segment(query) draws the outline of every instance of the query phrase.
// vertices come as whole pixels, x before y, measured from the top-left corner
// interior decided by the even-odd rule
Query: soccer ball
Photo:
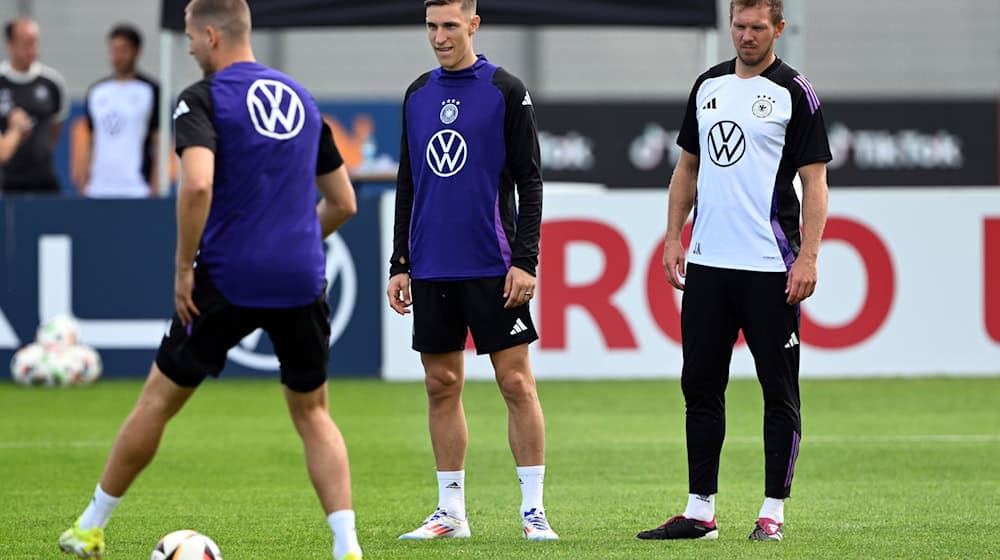
[[[84,345],[77,345],[65,349],[72,357],[77,375],[72,384],[89,384],[94,382],[102,375],[102,362],[99,354],[94,348]]]
[[[44,347],[36,342],[23,347],[15,352],[10,364],[11,374],[16,384],[27,386],[51,386],[51,381],[47,366],[43,363],[46,359],[46,352]]]
[[[77,322],[74,318],[67,315],[56,315],[40,325],[36,333],[36,342],[40,343],[46,346],[56,346],[63,347],[75,345],[77,343],[79,326]]]
[[[16,352],[11,362],[11,373],[16,383],[27,386],[44,387],[56,387],[70,384],[80,375],[75,358],[64,349],[54,348],[48,348],[38,343],[32,343],[22,348]]]
[[[216,543],[208,537],[194,530],[179,530],[168,534],[160,539],[149,560],[222,560],[222,555]]]
[[[69,348],[55,346],[46,348],[41,368],[47,371],[49,383],[44,386],[66,386],[80,383],[83,375],[82,366],[82,361],[78,360],[76,354]]]

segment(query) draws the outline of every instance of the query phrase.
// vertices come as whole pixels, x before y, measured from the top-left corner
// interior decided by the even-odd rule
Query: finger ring
[[[526,291],[522,293],[525,294],[523,295],[530,297],[532,296],[532,292],[530,291]]]

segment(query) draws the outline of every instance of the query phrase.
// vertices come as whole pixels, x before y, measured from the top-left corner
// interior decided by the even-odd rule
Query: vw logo
[[[717,166],[728,167],[738,162],[745,153],[746,144],[744,133],[737,123],[730,121],[720,121],[710,128],[707,140],[710,158]]]
[[[247,105],[252,123],[257,132],[266,137],[283,140],[295,137],[301,130],[305,121],[305,111],[301,100],[296,92],[289,86],[281,81],[266,79],[258,79],[250,87],[247,94]]]
[[[451,177],[461,171],[467,161],[468,149],[465,139],[457,131],[446,129],[438,132],[429,140],[426,150],[426,160],[432,171],[441,178]]]
[[[112,110],[101,119],[105,129],[111,136],[117,136],[122,129],[123,125],[123,117],[113,110]]]
[[[325,275],[327,283],[327,297],[330,301],[331,291],[336,283],[339,287],[339,293],[332,303],[334,307],[331,313],[329,341],[331,348],[347,328],[357,303],[358,281],[356,270],[347,245],[336,232],[325,241],[326,251],[326,264]],[[279,359],[272,353],[262,353],[257,350],[263,331],[258,329],[246,337],[228,352],[228,358],[234,362],[247,367],[260,370],[279,370]]]

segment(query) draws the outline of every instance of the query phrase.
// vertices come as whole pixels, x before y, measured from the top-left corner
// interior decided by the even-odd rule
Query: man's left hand
[[[790,305],[798,304],[809,297],[814,293],[817,282],[817,272],[816,259],[814,258],[800,256],[796,260],[788,274],[785,292],[787,295],[787,303]]]
[[[506,278],[504,292],[504,298],[506,298],[505,309],[509,309],[521,306],[530,302],[533,297],[536,284],[536,277],[518,267],[512,266],[509,270]]]

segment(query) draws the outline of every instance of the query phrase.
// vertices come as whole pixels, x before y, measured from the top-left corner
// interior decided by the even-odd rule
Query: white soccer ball
[[[65,347],[75,345],[78,339],[79,326],[77,322],[73,317],[66,315],[57,315],[42,323],[38,328],[36,334],[36,342],[51,347]]]
[[[222,554],[215,542],[208,537],[194,530],[179,530],[168,534],[161,539],[152,553],[150,560],[222,560]]]
[[[73,384],[90,384],[96,381],[102,375],[102,361],[99,354],[94,348],[84,345],[77,345],[68,348],[67,350],[73,357],[75,367],[78,373],[78,377],[74,379]]]
[[[50,378],[47,367],[43,363],[46,358],[46,352],[44,347],[37,343],[31,343],[16,351],[10,363],[11,374],[15,383],[25,386],[40,386],[51,385]]]
[[[62,387],[77,384],[82,377],[82,364],[68,348],[56,346],[46,347],[42,362],[42,368],[47,374],[49,383],[44,386],[55,387]]]

